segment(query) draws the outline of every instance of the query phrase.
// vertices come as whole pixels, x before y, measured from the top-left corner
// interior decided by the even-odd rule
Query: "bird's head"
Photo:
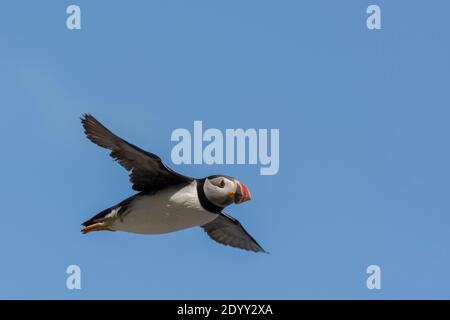
[[[233,177],[213,175],[206,178],[204,182],[203,188],[206,198],[214,204],[220,207],[225,207],[233,203],[238,204],[247,201],[251,199],[251,195],[247,187],[241,182]]]

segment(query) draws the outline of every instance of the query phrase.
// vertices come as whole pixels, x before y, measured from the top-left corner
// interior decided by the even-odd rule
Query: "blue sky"
[[[0,245],[0,298],[34,298],[85,299],[98,298],[151,299],[190,298],[341,299],[450,298],[450,170],[449,127],[450,113],[450,2],[443,1],[77,1],[3,1],[0,19],[0,75],[2,198]],[[255,254],[215,244],[198,228],[160,236],[144,236],[117,232],[83,235],[79,232],[81,221],[133,194],[125,171],[108,157],[108,152],[90,143],[83,134],[78,117],[88,111],[127,140],[161,156],[172,168],[188,175],[200,177],[216,173],[236,176],[251,189],[253,200],[228,209],[271,254]],[[276,176],[261,176],[257,165],[171,165],[171,132],[178,127],[192,129],[194,120],[202,120],[205,128],[280,128],[280,170]],[[82,9],[82,30],[66,30],[66,6],[75,3]],[[378,4],[382,11],[382,31],[369,31],[366,27],[367,5]],[[66,267],[74,263],[81,267],[82,290],[66,290]],[[366,289],[366,267],[373,264],[381,266],[382,290]]]

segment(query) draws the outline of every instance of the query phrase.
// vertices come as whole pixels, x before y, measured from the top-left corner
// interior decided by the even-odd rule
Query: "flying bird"
[[[235,178],[223,175],[212,175],[201,179],[197,179],[183,175],[172,170],[162,162],[161,158],[154,154],[143,150],[115,135],[90,114],[84,114],[81,119],[85,134],[89,140],[101,147],[111,150],[110,156],[128,171],[132,188],[138,193],[109,208],[102,211],[90,219],[84,222],[81,231],[85,233],[102,230],[115,231],[123,231],[142,234],[162,234],[199,226],[214,240],[222,244],[255,252],[266,252],[257,242],[243,227],[238,220],[222,211],[231,204],[239,204],[249,200],[251,196],[247,187],[241,182]]]

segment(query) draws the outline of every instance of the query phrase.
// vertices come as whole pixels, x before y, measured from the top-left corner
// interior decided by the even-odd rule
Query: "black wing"
[[[209,223],[202,226],[202,228],[206,231],[210,238],[222,244],[231,246],[255,252],[262,252],[267,253],[246,230],[242,226],[239,221],[228,215],[223,213],[221,213],[216,219]]]
[[[153,191],[161,189],[165,187],[193,181],[193,178],[182,175],[168,168],[157,155],[147,152],[115,135],[105,127],[91,115],[85,114],[81,119],[87,138],[96,144],[104,148],[111,150],[110,156],[120,163],[127,171],[130,171],[130,179],[133,189],[139,191]]]

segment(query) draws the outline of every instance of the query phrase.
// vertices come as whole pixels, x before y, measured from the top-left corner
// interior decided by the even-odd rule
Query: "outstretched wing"
[[[202,226],[202,228],[206,231],[210,238],[222,244],[231,246],[255,252],[262,252],[267,253],[246,230],[242,226],[238,220],[226,214],[221,213],[216,219],[209,223]]]
[[[122,165],[126,170],[130,172],[130,179],[133,189],[137,191],[154,191],[165,187],[193,181],[193,178],[182,175],[172,170],[164,164],[158,156],[149,152],[145,151],[134,145],[129,143],[112,133],[90,114],[86,114],[80,119],[84,128],[86,136],[94,143],[104,148],[111,150],[110,156]]]

